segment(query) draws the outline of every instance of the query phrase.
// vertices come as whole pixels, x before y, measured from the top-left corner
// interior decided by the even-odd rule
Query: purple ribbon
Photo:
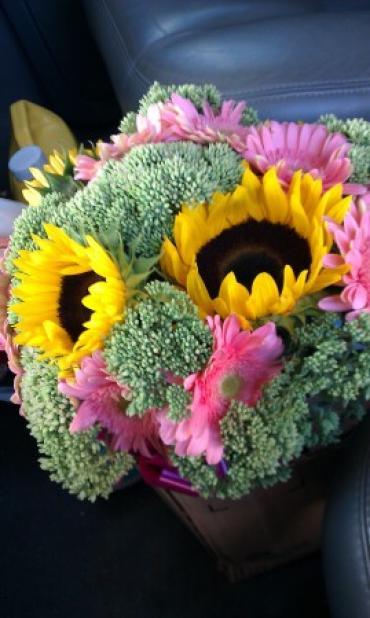
[[[193,488],[190,481],[181,477],[177,469],[171,465],[159,454],[154,454],[150,457],[146,457],[142,455],[137,456],[139,470],[143,480],[152,486],[159,487],[171,491],[175,491],[195,497],[199,495],[198,491]],[[216,466],[216,474],[221,479],[227,475],[227,463],[223,458]]]
[[[176,468],[168,464],[168,463],[161,455],[157,454],[149,458],[142,455],[138,455],[138,465],[140,473],[145,482],[153,486],[160,487],[167,490],[180,492],[194,497],[199,495],[197,491],[192,487],[190,481],[181,477]]]
[[[228,471],[228,466],[226,460],[223,458],[216,466],[216,473],[219,478],[222,479],[227,475]]]

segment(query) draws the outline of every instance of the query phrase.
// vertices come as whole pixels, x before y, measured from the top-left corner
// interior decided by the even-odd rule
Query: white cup
[[[13,225],[14,221],[20,214],[25,206],[25,204],[4,198],[0,198],[0,237],[7,237],[11,235],[13,229]]]

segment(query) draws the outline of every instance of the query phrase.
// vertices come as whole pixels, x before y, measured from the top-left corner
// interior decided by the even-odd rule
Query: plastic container
[[[20,149],[13,154],[9,160],[8,167],[9,170],[18,181],[22,182],[33,178],[29,168],[33,167],[36,168],[41,168],[48,162],[41,148],[36,145],[30,145]]]

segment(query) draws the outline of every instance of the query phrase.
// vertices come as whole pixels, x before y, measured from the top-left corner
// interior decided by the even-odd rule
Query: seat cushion
[[[334,112],[341,116],[359,116],[370,117],[370,10],[362,10],[365,2],[349,3],[339,7],[353,10],[332,10],[336,3],[325,2],[285,0],[275,1],[245,0],[162,0],[154,3],[147,0],[85,0],[85,10],[113,81],[116,92],[123,110],[134,109],[139,99],[154,80],[164,83],[213,82],[227,98],[244,99],[257,108],[262,118],[272,116],[278,119],[294,119],[315,120],[321,113]]]
[[[323,560],[329,604],[332,618],[368,618],[370,614],[370,415],[368,414],[348,440],[336,472],[327,509],[323,534]]]

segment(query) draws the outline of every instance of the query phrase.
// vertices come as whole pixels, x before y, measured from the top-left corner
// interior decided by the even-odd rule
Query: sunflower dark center
[[[62,280],[61,291],[59,299],[59,316],[62,327],[67,331],[73,342],[76,342],[82,331],[84,322],[89,321],[92,311],[86,307],[81,302],[84,297],[88,295],[88,288],[93,284],[104,279],[92,271],[76,275],[65,275]]]
[[[296,277],[303,270],[309,269],[311,264],[311,254],[308,242],[293,229],[285,225],[272,223],[264,220],[259,222],[252,219],[246,222],[225,230],[201,248],[197,256],[198,269],[211,297],[215,298],[218,294],[220,285],[224,277],[230,272],[234,272],[236,279],[250,290],[254,279],[259,273],[266,272],[272,276],[281,292],[283,287],[284,267],[290,264]]]

